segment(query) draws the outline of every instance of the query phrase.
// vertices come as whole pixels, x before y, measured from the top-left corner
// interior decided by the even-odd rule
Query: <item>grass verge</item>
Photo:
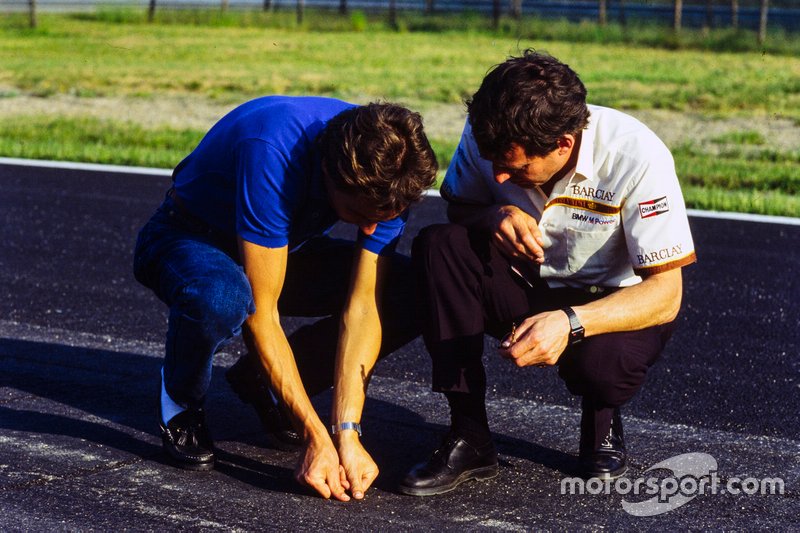
[[[0,123],[0,152],[3,156],[36,159],[63,160],[70,161],[165,168],[172,168],[193,149],[206,131],[168,128],[147,129],[133,123],[108,121],[91,118],[67,118],[57,117],[25,116]]]
[[[358,101],[377,98],[393,100],[456,103],[471,95],[489,67],[528,47],[545,50],[571,65],[581,75],[593,103],[623,109],[665,109],[717,114],[758,112],[800,121],[800,54],[787,56],[756,52],[711,53],[699,50],[655,48],[642,44],[577,38],[592,27],[565,23],[563,33],[497,34],[481,31],[420,31],[400,32],[377,29],[364,31],[311,31],[301,28],[238,26],[198,26],[183,24],[127,24],[43,13],[39,30],[0,29],[0,94],[107,96],[197,95],[228,102],[241,101],[261,94],[320,94]],[[556,28],[560,23],[550,21],[545,28]]]

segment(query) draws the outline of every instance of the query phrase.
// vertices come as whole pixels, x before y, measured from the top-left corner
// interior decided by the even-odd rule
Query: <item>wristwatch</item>
[[[583,341],[585,331],[572,307],[565,307],[560,309],[567,314],[569,321],[570,329],[568,345],[573,345]]]
[[[351,422],[342,422],[342,423],[331,425],[331,434],[334,435],[342,431],[347,430],[354,430],[358,433],[359,437],[363,434],[359,423]]]

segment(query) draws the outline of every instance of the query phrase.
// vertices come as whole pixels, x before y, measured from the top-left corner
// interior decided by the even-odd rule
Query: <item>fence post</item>
[[[713,4],[714,4],[713,0],[706,0],[705,21],[705,26],[710,29],[714,27],[713,14]]]
[[[425,9],[424,13],[427,14],[431,14],[433,13],[435,8],[434,4],[434,0],[425,0]]]
[[[347,0],[340,0],[338,10],[340,15],[346,15],[348,10],[347,4]]]
[[[621,26],[625,27],[627,22],[625,8],[625,0],[619,0],[619,21]]]
[[[510,13],[513,18],[519,20],[522,14],[522,0],[511,0]]]
[[[758,42],[761,46],[766,42],[767,29],[767,24],[769,4],[769,0],[761,0],[760,7],[760,16],[758,36]]]
[[[731,25],[734,30],[737,30],[739,26],[739,5],[738,0],[731,0]]]
[[[36,0],[29,0],[29,24],[30,28],[36,28],[38,24],[37,19],[37,9]]]
[[[599,0],[598,5],[598,22],[600,26],[607,26],[607,0]]]
[[[680,32],[682,23],[682,7],[683,3],[682,0],[674,0],[674,5],[673,28],[676,34]]]
[[[397,17],[396,0],[389,0],[389,10],[388,14],[389,18],[389,24],[392,29],[398,29]]]
[[[500,10],[500,0],[493,0],[492,5],[492,25],[495,30],[499,28]]]
[[[303,21],[304,13],[304,0],[297,0],[296,9],[296,21],[298,26],[302,25]]]
[[[272,6],[272,0],[263,0],[263,11],[265,11],[266,12],[271,10]]]
[[[155,14],[156,8],[156,0],[151,0],[149,1],[148,14],[148,22],[153,22]]]

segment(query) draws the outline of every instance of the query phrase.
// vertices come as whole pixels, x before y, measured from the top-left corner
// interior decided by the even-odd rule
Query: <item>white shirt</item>
[[[583,131],[575,170],[558,181],[548,197],[538,188],[524,189],[509,182],[499,184],[494,180],[491,162],[480,157],[469,122],[465,127],[456,153],[448,169],[441,191],[444,198],[452,202],[486,206],[494,204],[515,205],[537,219],[544,242],[545,261],[540,268],[540,275],[552,287],[567,286],[580,288],[629,286],[640,282],[643,275],[661,272],[693,263],[696,258],[684,202],[669,150],[655,134],[636,119],[613,109],[590,105],[589,125]]]

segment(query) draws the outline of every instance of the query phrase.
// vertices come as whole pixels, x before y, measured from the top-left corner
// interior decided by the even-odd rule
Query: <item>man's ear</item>
[[[557,140],[558,150],[559,155],[563,155],[570,151],[575,145],[576,139],[574,135],[570,134],[564,134]]]

